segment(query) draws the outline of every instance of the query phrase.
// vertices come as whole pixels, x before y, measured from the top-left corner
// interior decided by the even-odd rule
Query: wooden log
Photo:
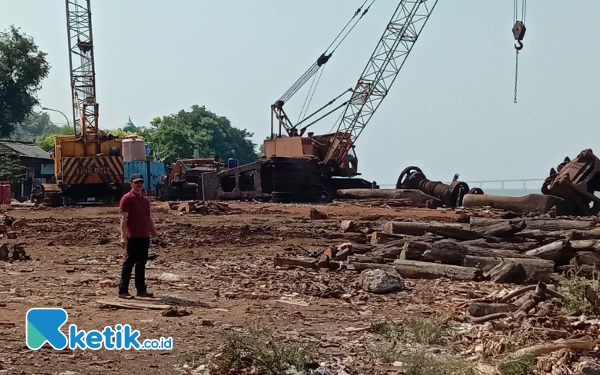
[[[423,262],[406,260],[395,260],[393,264],[388,265],[380,264],[376,264],[358,263],[349,265],[347,269],[352,269],[357,271],[361,271],[365,269],[392,269],[397,271],[403,278],[412,279],[431,279],[446,278],[458,281],[481,281],[485,279],[481,270],[474,268],[470,268],[457,266]]]
[[[499,313],[506,313],[515,311],[519,308],[516,305],[508,303],[494,303],[478,302],[474,302],[470,304],[467,310],[470,316],[475,317],[479,317]]]
[[[405,236],[394,234],[390,234],[382,232],[376,232],[378,231],[371,233],[369,236],[369,242],[373,245],[377,245],[384,244],[397,240],[406,238],[405,237]]]
[[[519,263],[512,260],[502,259],[500,263],[490,270],[489,274],[491,281],[498,283],[507,283],[520,284],[524,283],[527,279],[527,275],[525,270],[523,266]]]
[[[598,252],[600,255],[600,241],[594,240],[571,240],[570,242],[571,248],[575,251],[591,251]]]
[[[530,356],[535,357],[557,351],[563,349],[567,349],[574,352],[583,351],[592,351],[596,345],[596,343],[589,334],[581,337],[563,340],[559,340],[553,343],[546,343],[520,349],[515,352],[515,357]]]
[[[568,230],[588,230],[592,228],[593,223],[590,221],[561,219],[524,219],[528,229],[534,230],[537,229],[546,232]],[[475,217],[470,217],[470,229],[486,227],[508,220],[502,219],[487,218]]]
[[[372,198],[395,199],[405,199],[407,198],[415,202],[425,203],[428,201],[436,201],[442,203],[439,199],[428,195],[416,189],[341,189],[336,192],[337,199],[367,199]]]
[[[553,261],[558,265],[566,264],[570,258],[572,254],[572,250],[569,245],[569,242],[564,240],[559,240],[543,246],[530,250],[526,251],[525,254],[530,256]]]
[[[436,228],[449,228],[462,229],[462,224],[452,223],[452,224],[424,222],[398,222],[390,221],[384,224],[384,232],[390,234],[403,234],[408,235],[421,236],[425,234],[426,232],[430,232]]]
[[[468,255],[464,257],[462,266],[469,267],[474,267],[481,268],[484,272],[488,272],[501,263],[503,259],[509,260],[520,264],[524,269],[527,275],[526,282],[536,282],[541,281],[546,282],[550,282],[552,273],[554,272],[555,266],[554,262],[542,259],[512,258],[486,257]]]
[[[485,239],[477,239],[479,240],[466,241],[462,242],[462,244],[470,246],[485,248],[490,248],[500,250],[525,251],[535,248],[539,246],[536,242],[510,243],[500,242],[489,242]]]
[[[342,242],[352,242],[360,244],[367,244],[367,236],[362,233],[328,233],[323,236],[324,238]]]
[[[513,235],[514,238],[531,239],[538,241],[542,241],[546,239],[546,235],[540,230],[524,230],[522,231],[517,233]]]
[[[371,256],[378,257],[384,259],[397,259],[404,250],[405,256],[407,260],[422,260],[423,253],[429,248],[429,244],[422,242],[418,241],[402,240],[403,241],[394,242],[394,246],[387,246],[380,248],[375,248],[370,254]]]
[[[526,223],[522,220],[503,220],[503,221],[486,227],[478,228],[478,232],[482,233],[487,236],[498,237],[510,237],[526,228]]]
[[[510,257],[515,258],[532,258],[515,251],[488,249],[468,246],[453,240],[442,240],[436,242],[429,246],[429,249],[423,253],[423,259],[426,261],[434,262],[438,261],[447,264],[462,265],[464,257],[468,255],[483,257],[493,257],[506,258]]]
[[[573,260],[574,258],[576,265],[586,265],[593,266],[600,270],[600,253],[595,252],[591,251],[579,251],[574,254]]]
[[[540,194],[531,194],[520,197],[515,197],[491,195],[467,194],[463,199],[463,207],[481,207],[488,206],[497,209],[519,213],[539,213],[544,214],[550,211],[559,202],[563,200],[557,197]]]

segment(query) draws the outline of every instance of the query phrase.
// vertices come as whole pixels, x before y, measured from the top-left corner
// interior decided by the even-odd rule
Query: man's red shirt
[[[127,224],[127,238],[149,238],[151,233],[150,218],[150,203],[148,199],[141,194],[137,194],[132,190],[121,197],[119,211],[121,213],[128,213]]]

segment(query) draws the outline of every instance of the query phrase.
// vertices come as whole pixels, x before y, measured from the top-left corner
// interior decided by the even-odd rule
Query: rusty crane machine
[[[357,140],[385,98],[439,0],[400,0],[397,5],[361,75],[355,85],[298,122],[293,123],[283,106],[307,83],[312,79],[309,95],[311,100],[325,65],[335,51],[365,15],[375,0],[365,1],[327,49],[291,87],[271,106],[271,137],[264,142],[264,158],[254,163],[219,172],[222,186],[233,186],[227,191],[219,191],[219,197],[224,199],[231,198],[256,197],[267,194],[275,201],[330,201],[338,189],[378,187],[373,183],[358,177],[358,161],[354,149]],[[309,131],[305,137],[306,130],[339,110],[342,114],[332,127],[338,129],[328,134],[316,135]],[[331,108],[334,103],[348,93],[350,97],[341,104]],[[237,181],[254,181],[244,187]],[[243,179],[242,174],[253,174],[251,179]],[[300,114],[308,108],[306,99]]]
[[[47,204],[56,205],[74,203],[101,203],[118,199],[124,191],[124,172],[121,140],[99,130],[98,122],[99,110],[96,94],[96,87],[94,53],[90,0],[65,0],[66,6],[67,26],[74,129],[74,135],[55,136],[53,153],[55,182],[43,184],[31,195],[38,200],[44,199]]]

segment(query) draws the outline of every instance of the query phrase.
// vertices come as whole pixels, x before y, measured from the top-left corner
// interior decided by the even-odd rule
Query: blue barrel
[[[148,143],[145,143],[145,155],[148,156],[150,155],[150,147]]]
[[[228,168],[234,168],[238,166],[239,164],[239,163],[238,159],[230,158],[227,160],[227,164]]]

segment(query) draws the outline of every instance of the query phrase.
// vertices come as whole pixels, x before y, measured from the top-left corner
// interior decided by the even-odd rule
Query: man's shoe
[[[133,296],[127,292],[128,293],[119,293],[119,298],[126,299],[134,299],[135,297]]]
[[[137,293],[137,296],[140,297],[146,297],[151,298],[153,297],[153,293],[145,292],[140,292],[142,293]]]

